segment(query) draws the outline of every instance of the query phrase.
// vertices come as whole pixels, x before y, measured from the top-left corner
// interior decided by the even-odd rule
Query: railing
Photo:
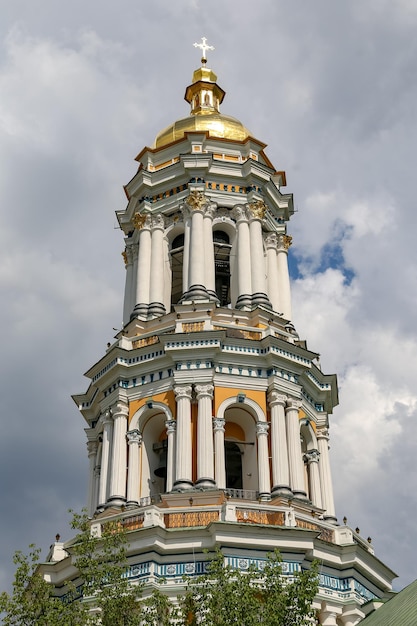
[[[252,501],[256,501],[258,498],[258,492],[254,490],[248,490],[240,489],[228,488],[224,490],[226,497],[230,498],[247,500]]]

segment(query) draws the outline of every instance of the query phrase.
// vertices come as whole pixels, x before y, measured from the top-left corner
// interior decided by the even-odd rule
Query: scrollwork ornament
[[[292,244],[292,236],[286,235],[280,235],[278,238],[278,247],[282,250],[288,251],[289,248]]]
[[[257,219],[263,220],[267,209],[267,207],[264,201],[260,200],[257,200],[247,205],[251,216],[252,218]]]
[[[264,237],[265,244],[267,248],[271,248],[276,249],[277,243],[278,241],[276,233],[267,233]]]
[[[265,422],[257,422],[256,427],[256,433],[258,436],[261,435],[267,435],[269,430],[269,424]]]
[[[191,210],[201,210],[209,203],[208,199],[202,191],[194,189],[190,191],[190,193],[185,202]]]
[[[174,388],[174,392],[177,400],[184,398],[191,400],[192,396],[192,387],[187,385],[188,386],[179,386]]]
[[[223,418],[214,418],[213,421],[213,427],[214,431],[225,431],[225,419]]]
[[[125,268],[128,264],[128,258],[127,251],[125,250],[121,252],[122,259],[123,257]]]
[[[146,226],[150,226],[150,216],[145,214],[135,213],[132,220],[133,225],[135,229],[140,230]]]
[[[164,229],[164,219],[162,214],[160,214],[153,217],[151,222],[152,228],[153,229]]]
[[[174,433],[175,433],[176,429],[176,421],[174,420],[167,420],[165,423],[167,434]]]
[[[136,429],[133,430],[128,432],[127,432],[126,436],[128,443],[128,445],[136,444],[140,446],[142,442],[142,434]]]

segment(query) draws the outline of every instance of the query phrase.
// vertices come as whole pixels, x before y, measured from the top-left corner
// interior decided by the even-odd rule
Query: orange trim
[[[174,393],[171,389],[169,391],[154,395],[152,397],[155,402],[159,402],[166,405],[170,410],[175,419],[176,413],[176,406]],[[129,404],[129,414],[128,423],[130,423],[135,413],[148,401],[150,397],[148,396],[146,397],[131,401]]]
[[[229,398],[236,396],[240,393],[244,393],[246,397],[251,399],[259,405],[266,415],[267,407],[266,398],[266,394],[264,391],[260,391],[251,389],[237,388],[215,387],[214,394],[214,414],[217,415],[219,407],[223,401]]]

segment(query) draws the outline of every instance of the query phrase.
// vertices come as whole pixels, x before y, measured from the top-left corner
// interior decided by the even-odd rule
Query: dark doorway
[[[226,477],[226,488],[239,489],[243,489],[242,464],[242,453],[238,445],[231,441],[225,441],[225,455]]]

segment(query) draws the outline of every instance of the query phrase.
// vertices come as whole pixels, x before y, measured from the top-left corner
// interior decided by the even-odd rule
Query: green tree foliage
[[[14,560],[16,571],[13,586],[13,590],[11,594],[4,592],[0,594],[0,613],[4,614],[2,622],[4,626],[49,626],[53,625],[68,626],[84,626],[87,622],[87,611],[85,606],[80,603],[65,604],[53,595],[54,589],[52,585],[46,581],[38,571],[40,556],[40,550],[31,544],[29,554],[25,555],[21,551],[15,553]]]
[[[55,588],[39,572],[40,551],[31,545],[28,556],[18,551],[15,556],[16,571],[12,594],[0,593],[0,613],[4,612],[3,625],[8,626],[169,626],[196,626],[203,623],[207,626],[301,626],[315,624],[312,603],[318,589],[317,564],[313,563],[311,569],[291,576],[283,575],[280,555],[276,552],[269,556],[261,570],[254,566],[242,571],[225,564],[223,555],[219,550],[209,562],[205,575],[185,578],[186,592],[173,603],[164,592],[164,586],[144,595],[143,584],[134,584],[127,578],[127,535],[118,521],[103,523],[100,537],[92,535],[88,517],[83,513],[74,515],[72,526],[79,533],[68,548],[83,584],[83,601],[64,602],[54,596]],[[67,584],[67,600],[76,591],[72,583]]]
[[[208,565],[206,574],[188,582],[187,591],[181,602],[182,612],[182,623],[196,626],[203,623],[207,626],[260,626],[298,626],[311,625],[315,615],[312,603],[318,589],[317,563],[313,563],[310,570],[296,573],[293,577],[283,576],[281,557],[278,552],[269,555],[263,569],[259,570],[254,566],[250,566],[245,572],[224,564],[224,556],[218,551]]]

